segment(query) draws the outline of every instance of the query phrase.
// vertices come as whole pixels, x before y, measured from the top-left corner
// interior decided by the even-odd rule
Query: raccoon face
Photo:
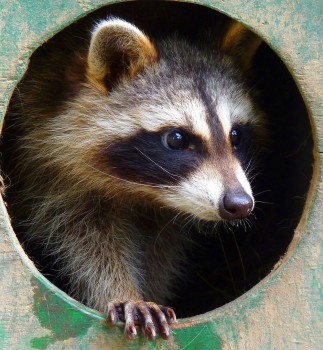
[[[145,104],[138,106],[138,114],[135,119],[140,120],[139,127],[134,126],[132,135],[115,140],[104,149],[104,162],[107,166],[106,171],[114,176],[136,184],[135,188],[140,191],[151,195],[164,205],[174,208],[182,212],[192,214],[204,220],[236,219],[246,217],[252,211],[254,204],[251,187],[243,169],[249,159],[249,153],[255,126],[252,122],[250,105],[246,100],[243,110],[240,105],[230,107],[227,101],[214,101],[214,105],[209,105],[201,99],[195,98],[192,90],[185,90],[182,95],[188,95],[186,99],[182,96],[178,101],[180,105],[176,106],[175,102],[158,106],[157,102],[147,110]],[[153,119],[150,123],[140,119],[149,117]],[[243,117],[233,115],[240,109]],[[155,118],[149,116],[156,116],[156,122],[152,123]],[[162,119],[159,114],[163,115]]]
[[[216,54],[211,51],[202,51],[179,39],[171,38],[153,45],[149,39],[135,27],[118,19],[101,22],[93,34],[89,54],[88,78],[98,92],[104,94],[107,102],[96,115],[95,121],[105,133],[94,163],[94,168],[99,169],[102,176],[107,175],[110,191],[112,185],[118,194],[142,196],[159,202],[161,206],[166,206],[207,221],[242,219],[248,216],[254,208],[254,200],[251,187],[246,175],[246,170],[250,157],[253,141],[259,128],[259,113],[255,109],[245,86],[226,52]],[[235,46],[225,41],[226,46]]]

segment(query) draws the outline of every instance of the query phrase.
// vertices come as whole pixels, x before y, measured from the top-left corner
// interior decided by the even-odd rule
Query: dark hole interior
[[[233,300],[251,288],[267,275],[284,254],[293,237],[294,231],[300,219],[312,175],[313,154],[312,156],[313,142],[308,115],[304,103],[296,85],[283,62],[266,44],[262,44],[255,58],[254,67],[255,76],[254,83],[258,91],[258,102],[266,114],[269,141],[265,150],[260,156],[261,166],[255,179],[253,189],[256,199],[255,219],[251,224],[237,227],[221,227],[216,235],[195,235],[198,246],[191,254],[189,265],[186,272],[187,280],[177,286],[177,297],[169,302],[176,310],[179,317],[193,316],[216,308]],[[222,20],[225,16],[208,8],[192,4],[173,2],[153,2],[135,2],[116,4],[99,10],[89,15],[90,21],[112,14],[135,22],[137,21],[163,35],[175,31],[191,37],[206,22]],[[53,272],[44,269],[44,259],[27,251],[41,271],[52,281]],[[5,153],[3,163],[4,172],[10,155]],[[64,283],[55,281],[58,286],[64,289]],[[10,212],[10,190],[7,199]]]

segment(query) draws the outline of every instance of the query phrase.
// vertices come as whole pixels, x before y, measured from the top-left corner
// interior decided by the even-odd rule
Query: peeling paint
[[[62,340],[79,337],[82,338],[90,326],[90,324],[86,318],[79,312],[75,310],[67,308],[65,304],[57,301],[57,296],[40,284],[38,280],[32,278],[31,283],[34,295],[33,294],[34,303],[33,307],[34,313],[37,317],[42,327],[51,331],[52,334],[41,337],[33,338],[31,341],[31,347],[37,349],[46,349],[51,343]]]

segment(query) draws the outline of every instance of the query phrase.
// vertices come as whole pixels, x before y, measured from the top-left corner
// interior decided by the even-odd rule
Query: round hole
[[[288,70],[279,57],[264,42],[254,57],[252,83],[253,98],[264,112],[266,121],[264,131],[266,137],[265,146],[258,158],[258,163],[251,174],[256,203],[254,217],[236,225],[218,225],[214,235],[199,235],[199,226],[192,234],[197,246],[190,253],[189,262],[185,267],[185,280],[176,283],[175,294],[167,300],[176,310],[179,317],[195,316],[214,309],[232,301],[247,291],[268,275],[286,252],[302,215],[313,171],[313,137],[307,111],[300,93]],[[31,66],[45,53],[51,50],[59,50],[64,36],[72,34],[76,42],[80,39],[74,33],[101,18],[105,18],[108,13],[131,21],[146,31],[165,36],[176,31],[180,35],[190,38],[206,25],[220,21],[230,21],[224,15],[205,7],[186,3],[155,2],[153,3],[121,3],[100,9],[64,30],[37,50],[31,58]],[[53,281],[58,287],[68,292],[68,283],[65,275],[57,279],[56,268],[49,265],[54,256],[42,253],[42,248],[29,244],[23,237],[25,227],[17,218],[22,217],[26,223],[33,218],[20,213],[22,185],[13,175],[23,160],[12,159],[12,151],[21,135],[21,130],[15,127],[16,117],[9,109],[9,114],[6,118],[3,132],[4,138],[3,162],[6,190],[6,200],[14,229],[18,237],[23,241],[27,253],[48,279]],[[49,96],[43,96],[41,91],[35,90],[38,98],[42,98],[50,108],[53,114],[60,113],[62,106],[61,101],[65,99],[59,80]],[[77,65],[69,73],[69,80],[76,84],[84,84],[77,79],[83,72],[77,71],[83,64]],[[43,182],[51,182],[57,173],[44,174]],[[71,87],[67,94],[72,100],[78,92]],[[52,214],[58,216],[64,214],[56,207]],[[81,35],[80,43],[88,39],[86,32]],[[28,102],[37,107],[37,98]],[[64,53],[60,58],[60,65],[66,58]],[[47,71],[49,75],[55,74],[49,67]],[[84,207],[84,216],[89,207]],[[35,167],[40,166],[35,159]],[[209,225],[209,230],[213,230],[213,225]],[[64,68],[61,64],[56,70]]]

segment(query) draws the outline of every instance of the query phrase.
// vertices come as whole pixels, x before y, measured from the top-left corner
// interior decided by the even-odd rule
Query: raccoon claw
[[[170,331],[169,324],[176,321],[176,316],[174,310],[171,308],[158,305],[152,302],[138,301],[117,302],[117,301],[109,303],[108,308],[108,321],[111,325],[115,325],[119,320],[125,322],[125,332],[127,337],[131,340],[136,338],[137,334],[137,330],[135,325],[139,325],[143,334],[149,341],[154,341],[158,333],[165,340],[169,339],[170,335]]]

